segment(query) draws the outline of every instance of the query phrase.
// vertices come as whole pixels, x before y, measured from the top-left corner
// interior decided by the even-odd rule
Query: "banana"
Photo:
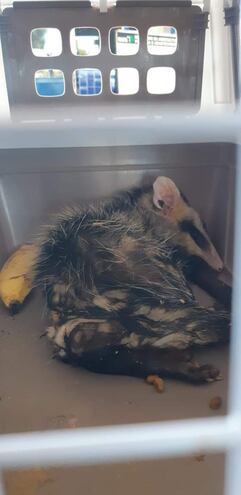
[[[25,244],[15,251],[5,263],[0,273],[0,297],[5,306],[10,310],[11,314],[15,314],[20,310],[21,306],[33,287],[33,279],[32,268],[37,255],[37,247],[32,244]]]

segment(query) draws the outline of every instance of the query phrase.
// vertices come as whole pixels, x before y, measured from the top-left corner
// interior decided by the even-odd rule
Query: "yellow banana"
[[[16,314],[19,310],[24,301],[32,289],[33,279],[32,268],[37,255],[37,246],[30,244],[25,244],[15,251],[5,263],[0,273],[0,296],[5,306],[9,309],[12,314]]]

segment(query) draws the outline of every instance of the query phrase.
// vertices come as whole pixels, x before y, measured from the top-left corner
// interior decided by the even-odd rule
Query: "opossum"
[[[190,352],[192,348],[229,341],[231,288],[218,280],[217,273],[223,269],[223,264],[207,233],[204,223],[171,179],[159,176],[153,184],[122,192],[108,199],[96,202],[84,207],[68,208],[58,215],[53,225],[44,230],[39,247],[39,254],[35,268],[35,280],[45,291],[51,324],[47,331],[48,336],[55,344],[58,355],[67,361],[84,367],[94,372],[143,376],[154,373],[178,378],[198,383],[219,379],[219,371],[210,365],[201,366],[193,360]],[[219,310],[201,307],[196,300],[190,287],[190,282],[196,283],[220,301],[226,308]]]

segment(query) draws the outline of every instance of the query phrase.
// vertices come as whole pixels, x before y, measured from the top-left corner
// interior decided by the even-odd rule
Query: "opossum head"
[[[154,204],[160,211],[163,216],[177,227],[177,233],[176,240],[178,244],[186,250],[189,255],[200,257],[214,269],[220,272],[223,268],[223,263],[209,237],[205,226],[197,212],[191,207],[187,200],[170,178],[164,177],[158,177],[153,185],[153,200]]]

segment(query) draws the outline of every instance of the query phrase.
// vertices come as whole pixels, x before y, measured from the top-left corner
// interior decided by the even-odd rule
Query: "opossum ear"
[[[165,215],[168,215],[169,211],[174,208],[180,198],[180,193],[174,182],[170,178],[166,177],[158,177],[155,181],[153,185],[153,203],[157,208],[162,210]]]

